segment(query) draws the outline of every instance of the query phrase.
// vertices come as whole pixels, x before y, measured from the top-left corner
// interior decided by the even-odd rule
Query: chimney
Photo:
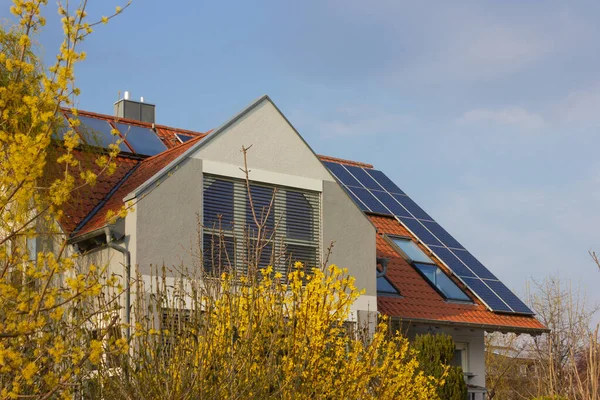
[[[155,123],[155,105],[153,104],[145,103],[142,96],[139,101],[130,100],[129,92],[125,90],[123,98],[114,104],[114,113],[116,117],[131,119],[143,122],[151,123]]]

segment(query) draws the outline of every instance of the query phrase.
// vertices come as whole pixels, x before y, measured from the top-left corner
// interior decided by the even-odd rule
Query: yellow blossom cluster
[[[103,293],[115,285],[114,279],[106,276],[106,269],[80,267],[66,245],[66,238],[59,225],[64,205],[71,201],[74,192],[83,185],[94,185],[99,173],[108,173],[114,166],[115,149],[110,149],[101,161],[101,169],[92,170],[81,164],[75,155],[81,148],[80,137],[72,127],[77,126],[76,110],[72,109],[74,120],[66,127],[61,107],[73,107],[73,98],[80,93],[75,84],[74,66],[87,56],[78,49],[80,43],[92,30],[94,23],[87,22],[84,2],[77,8],[59,5],[64,38],[53,65],[43,67],[37,57],[36,36],[46,23],[42,12],[48,0],[14,0],[10,10],[16,23],[10,29],[0,24],[0,399],[35,398],[70,398],[91,364],[100,362],[110,343],[106,340],[108,325],[94,323],[98,316],[112,312],[113,305]],[[120,342],[115,352],[122,352],[127,344]]]
[[[190,278],[182,278],[181,286],[189,289],[184,292],[158,291],[139,309],[155,311],[159,318],[154,324],[148,314],[139,315],[130,364],[136,366],[127,375],[106,374],[99,382],[105,397],[193,399],[237,398],[258,399],[437,399],[435,388],[440,382],[419,372],[418,363],[405,338],[388,334],[386,321],[371,321],[371,327],[350,322],[352,304],[361,294],[348,272],[334,265],[306,272],[299,263],[287,276],[269,267],[260,271],[258,278],[225,274],[211,282],[208,278],[199,283]]]

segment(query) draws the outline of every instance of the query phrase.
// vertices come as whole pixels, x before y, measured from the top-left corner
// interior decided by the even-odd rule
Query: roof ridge
[[[370,164],[362,162],[339,158],[325,155],[319,155],[321,154],[317,155],[322,161],[328,161],[342,164],[346,164],[360,167],[372,169],[374,168],[372,164]]]

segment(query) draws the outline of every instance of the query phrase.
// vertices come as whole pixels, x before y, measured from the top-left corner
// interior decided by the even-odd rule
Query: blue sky
[[[600,250],[600,98],[599,3],[594,1],[566,2],[481,1],[429,2],[331,0],[292,2],[272,1],[238,2],[158,1],[138,0],[120,17],[97,30],[84,46],[89,58],[77,69],[80,108],[109,114],[120,90],[157,105],[157,122],[202,131],[215,127],[260,95],[268,93],[317,153],[370,162],[387,174],[509,286],[522,294],[526,280],[557,272],[582,284],[592,299],[600,302],[600,273],[587,255],[590,249]],[[52,19],[40,40],[50,56],[61,33]],[[105,0],[91,3],[90,14],[99,16],[111,13],[119,2]]]

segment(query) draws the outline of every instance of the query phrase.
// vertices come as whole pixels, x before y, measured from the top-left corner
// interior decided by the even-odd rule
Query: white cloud
[[[490,123],[498,125],[509,125],[526,130],[533,130],[541,128],[544,124],[544,119],[541,115],[530,112],[522,108],[514,107],[498,109],[489,109],[481,108],[470,110],[457,120],[462,123]]]

